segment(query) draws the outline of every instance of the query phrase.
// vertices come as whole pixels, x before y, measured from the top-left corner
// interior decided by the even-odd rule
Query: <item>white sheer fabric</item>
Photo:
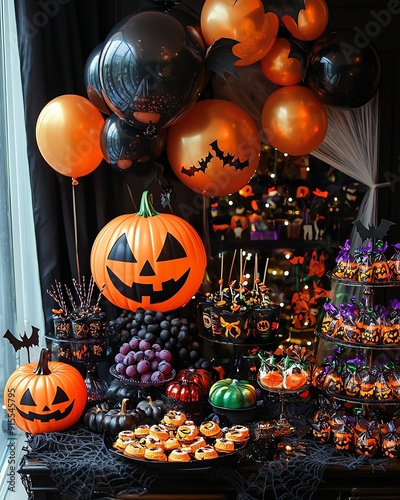
[[[17,337],[25,332],[30,335],[32,326],[39,328],[43,339],[44,329],[44,320],[40,289],[31,197],[31,192],[26,143],[23,103],[14,9],[14,1],[0,2],[0,340],[0,397],[3,402],[3,390],[7,379],[16,366],[27,362],[26,349],[15,350],[3,336],[8,329]],[[19,475],[11,472],[11,465],[17,470],[21,450],[16,446],[16,454],[11,456],[9,447],[15,444],[15,433],[19,432],[10,422],[3,407],[1,411],[0,446],[0,498],[7,500],[15,497],[22,498],[24,494]],[[30,352],[30,360],[38,360],[38,348]],[[12,427],[14,434],[6,433]]]
[[[378,170],[379,106],[379,96],[376,94],[369,102],[360,108],[348,109],[327,107],[328,117],[328,130],[325,139],[319,148],[315,149],[311,154],[370,188],[365,195],[360,207],[357,217],[366,227],[377,224],[377,188],[389,185],[389,183],[377,184]],[[351,239],[353,248],[362,242],[354,230]]]

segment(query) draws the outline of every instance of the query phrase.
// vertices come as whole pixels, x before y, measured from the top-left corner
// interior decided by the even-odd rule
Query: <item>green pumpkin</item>
[[[256,405],[256,389],[246,380],[240,380],[227,378],[218,381],[213,384],[209,392],[209,401],[215,406],[233,409],[249,408]]]

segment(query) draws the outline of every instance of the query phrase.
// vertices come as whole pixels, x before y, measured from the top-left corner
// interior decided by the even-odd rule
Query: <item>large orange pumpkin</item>
[[[87,400],[87,391],[85,382],[77,369],[70,365],[62,362],[49,361],[50,353],[49,349],[42,349],[38,362],[33,362],[23,365],[15,370],[9,377],[4,390],[4,403],[10,419],[17,427],[26,432],[33,434],[56,432],[64,430],[76,423],[83,413]]]
[[[146,191],[143,192],[139,211],[135,214],[122,215],[109,222],[100,232],[94,242],[91,253],[91,272],[98,287],[104,286],[104,296],[115,305],[123,309],[134,310],[140,307],[160,312],[166,312],[180,307],[187,303],[197,291],[203,279],[206,266],[206,253],[200,237],[191,225],[181,218],[174,215],[158,213],[153,207]]]

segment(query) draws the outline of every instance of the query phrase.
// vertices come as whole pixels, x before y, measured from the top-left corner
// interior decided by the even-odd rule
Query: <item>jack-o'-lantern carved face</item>
[[[380,330],[379,325],[369,325],[364,329],[362,330],[361,335],[361,341],[364,343],[372,344],[376,344],[380,342]]]
[[[327,391],[336,394],[342,393],[343,385],[342,379],[339,374],[335,371],[328,372],[323,382],[323,389]]]
[[[15,407],[23,419],[31,421],[37,420],[41,422],[48,422],[51,420],[59,421],[69,416],[73,408],[75,400],[70,398],[62,388],[62,387],[57,386],[55,394],[51,395],[47,392],[46,394],[41,393],[36,403],[29,387],[26,390],[22,395],[19,405]],[[42,400],[44,396],[46,396],[46,400]]]
[[[356,279],[358,271],[359,271],[358,264],[355,262],[348,262],[345,267],[343,273],[343,279],[354,280]]]
[[[114,304],[124,309],[135,310],[139,307],[164,312],[178,308],[186,304],[197,291],[203,278],[206,264],[205,249],[196,231],[184,220],[176,216],[156,212],[147,198],[147,192],[144,192],[139,213],[120,216],[110,222],[101,230],[94,243],[91,255],[91,266],[93,277],[99,288],[104,284],[104,295]]]
[[[148,298],[149,305],[169,300],[186,284],[193,262],[188,261],[186,252],[183,246],[172,234],[168,232],[163,245],[158,256],[150,255],[143,260],[140,255],[136,258],[131,249],[127,239],[126,233],[122,234],[113,245],[108,255],[107,272],[114,287],[126,298],[138,303],[142,303],[144,296]],[[123,263],[121,272],[119,263]],[[131,267],[130,272],[126,267]]]
[[[349,430],[342,429],[344,430],[339,430],[334,433],[334,437],[333,438],[336,449],[341,450],[350,450],[352,444],[353,438],[353,433]]]
[[[358,269],[358,280],[364,282],[372,282],[373,280],[373,266],[368,264],[361,264]]]
[[[368,437],[364,437],[361,435],[357,440],[355,447],[356,452],[361,455],[363,455],[369,457],[373,457],[375,454],[377,450],[377,440],[373,437],[372,436]]]
[[[385,438],[383,438],[382,442],[381,447],[383,454],[389,458],[394,459],[398,457],[400,449],[400,440],[397,438],[392,434],[391,434]]]
[[[388,265],[387,261],[378,261],[373,264],[373,280],[376,282],[389,281],[391,278],[391,272]]]
[[[382,335],[382,342],[385,344],[397,343],[399,340],[399,330],[397,326],[398,325],[383,325],[381,329]]]

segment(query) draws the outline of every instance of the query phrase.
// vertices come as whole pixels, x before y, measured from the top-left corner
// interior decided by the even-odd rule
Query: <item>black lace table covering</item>
[[[95,498],[112,498],[120,494],[134,493],[142,495],[150,490],[152,482],[158,478],[159,471],[124,459],[113,453],[108,449],[102,436],[95,434],[81,426],[76,426],[68,431],[48,434],[28,435],[26,453],[21,462],[22,467],[28,458],[39,459],[49,467],[50,475],[63,499],[71,499],[90,500],[96,494]],[[310,500],[318,488],[324,481],[324,472],[328,466],[340,466],[351,470],[364,465],[370,466],[373,470],[384,470],[390,460],[386,458],[368,458],[350,453],[338,452],[331,444],[320,445],[309,439],[301,439],[300,445],[306,451],[295,456],[277,456],[275,460],[269,460],[254,464],[250,473],[242,473],[253,457],[257,457],[256,443],[250,443],[243,454],[237,457],[236,463],[228,466],[211,466],[206,472],[206,480],[224,481],[230,484],[235,493],[237,500],[260,500],[264,499],[289,500]],[[98,493],[104,492],[103,497]]]

